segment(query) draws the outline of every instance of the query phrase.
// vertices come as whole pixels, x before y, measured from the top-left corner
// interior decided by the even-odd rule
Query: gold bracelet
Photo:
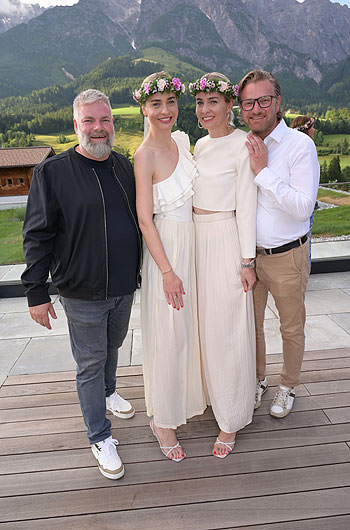
[[[163,275],[164,275],[170,272],[172,272],[173,269],[172,268],[166,271],[160,273]]]

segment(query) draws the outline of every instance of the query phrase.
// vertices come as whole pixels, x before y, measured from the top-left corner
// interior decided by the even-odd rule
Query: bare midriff
[[[195,214],[199,215],[214,214],[219,213],[221,212],[215,211],[204,210],[199,208],[193,207],[193,210]]]

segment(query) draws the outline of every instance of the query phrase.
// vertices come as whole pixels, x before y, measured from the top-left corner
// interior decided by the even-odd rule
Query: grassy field
[[[337,236],[349,234],[350,230],[350,195],[341,194],[331,191],[320,189],[318,193],[318,198],[322,201],[338,205],[340,207],[323,210],[316,210],[314,216],[313,237],[330,236]],[[25,208],[10,210],[0,210],[0,265],[15,263],[19,263],[24,261],[22,246],[22,228]]]
[[[113,108],[114,123],[116,132],[114,146],[123,150],[129,149],[132,156],[143,139],[142,123],[143,119],[140,113],[140,108],[137,106],[119,107]],[[77,143],[77,138],[73,129],[66,131],[62,131],[46,135],[37,134],[34,145],[43,146],[52,146],[56,153],[62,152],[73,146]],[[65,135],[69,142],[61,144],[58,140],[60,134]]]
[[[340,166],[343,170],[346,166],[350,166],[350,155],[340,155],[339,153],[340,161]],[[328,165],[330,161],[336,156],[338,155],[334,154],[329,154],[331,155],[322,156],[318,155],[318,159],[321,166],[325,160],[326,161]]]
[[[340,206],[337,208],[333,208],[322,210],[316,210],[314,213],[314,221],[312,233],[313,237],[329,236],[330,237],[345,235],[349,234],[350,220],[350,206]]]
[[[189,67],[188,63],[183,62],[179,58],[172,54],[167,52],[160,48],[154,47],[150,47],[142,50],[139,52],[143,55],[141,59],[147,59],[151,61],[163,64],[165,69],[171,73],[172,72],[180,71],[184,73],[185,76],[190,76],[191,81],[194,73],[196,77],[201,77],[205,72],[194,66]]]
[[[328,144],[331,148],[332,147],[339,143],[343,142],[345,137],[350,144],[350,134],[333,134],[331,135],[324,135],[324,145]]]
[[[22,230],[25,208],[17,208],[19,209],[4,210],[0,210],[0,264],[11,264],[24,262],[24,258],[22,246]]]

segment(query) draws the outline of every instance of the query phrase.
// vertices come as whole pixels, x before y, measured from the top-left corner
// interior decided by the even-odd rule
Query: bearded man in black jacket
[[[135,207],[135,186],[132,166],[126,158],[112,150],[114,139],[113,115],[108,96],[96,90],[86,90],[76,97],[73,104],[74,126],[79,141],[78,145],[41,163],[35,168],[30,190],[23,230],[25,255],[27,266],[22,276],[31,317],[42,326],[51,329],[50,318],[57,318],[48,293],[48,273],[60,293],[60,300],[67,317],[72,351],[77,367],[77,390],[91,448],[102,474],[111,480],[124,476],[124,468],[116,449],[117,441],[112,438],[110,420],[106,418],[106,408],[119,418],[131,418],[135,413],[134,407],[116,392],[116,371],[119,349],[127,333],[134,292],[138,284],[141,254],[141,242]]]

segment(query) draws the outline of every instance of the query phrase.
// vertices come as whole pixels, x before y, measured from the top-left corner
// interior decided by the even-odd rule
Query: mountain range
[[[41,7],[37,4],[31,5],[22,3],[20,0],[1,0],[0,5],[0,33],[4,32],[12,27],[17,25],[21,23],[27,23],[29,20],[38,16],[45,11],[45,8]]]
[[[236,79],[249,69],[262,68],[272,71],[280,77],[292,80],[311,80],[320,87],[326,82],[325,89],[338,93],[348,81],[342,77],[344,71],[348,72],[350,52],[350,8],[325,0],[306,0],[302,3],[292,0],[80,0],[76,5],[50,8],[24,23],[20,23],[0,34],[0,97],[23,94],[55,83],[62,84],[89,71],[108,58],[128,55],[138,57],[144,49],[154,46],[175,54],[181,59],[205,71],[219,70]],[[335,88],[328,80],[333,71],[337,79]],[[5,0],[13,4],[20,4],[20,0]]]

